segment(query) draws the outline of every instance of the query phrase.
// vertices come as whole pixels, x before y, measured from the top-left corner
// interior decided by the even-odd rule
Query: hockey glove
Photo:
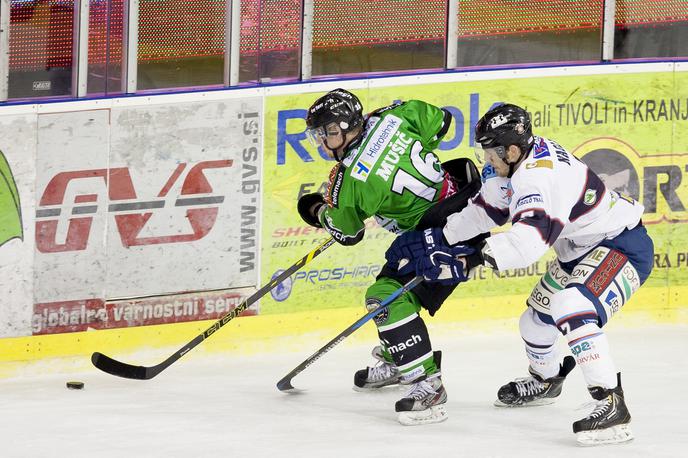
[[[425,280],[431,283],[435,282],[444,285],[450,285],[464,282],[468,279],[467,272],[468,256],[473,254],[475,251],[472,247],[465,245],[459,245],[451,247],[447,246],[437,248],[419,260],[416,265],[417,274],[423,276]]]
[[[417,275],[422,275],[427,282],[437,282],[444,285],[458,284],[467,280],[467,265],[469,264],[468,257],[475,253],[475,249],[466,245],[460,245],[450,246],[445,239],[442,230],[438,228],[426,229],[423,233],[423,239],[425,246],[425,255],[418,260],[415,265]]]
[[[415,262],[422,257],[426,251],[423,232],[419,231],[409,231],[399,235],[385,253],[385,257],[390,267],[397,268],[399,275],[405,275],[415,272]]]
[[[322,225],[319,219],[318,214],[319,209],[324,205],[326,205],[324,198],[321,193],[312,193],[310,194],[306,194],[299,198],[297,206],[298,211],[302,219],[308,224],[313,227],[322,228]]]

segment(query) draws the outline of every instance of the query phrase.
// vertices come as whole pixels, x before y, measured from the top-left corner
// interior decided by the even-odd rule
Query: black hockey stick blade
[[[92,364],[97,368],[109,374],[126,378],[133,379],[144,380],[152,378],[152,376],[147,376],[147,368],[143,366],[137,366],[126,364],[111,358],[99,352],[94,352],[91,357]]]
[[[96,368],[115,376],[131,379],[142,380],[149,380],[157,375],[183,356],[245,310],[275,287],[313,259],[334,243],[334,238],[328,238],[327,240],[262,287],[236,307],[224,315],[207,329],[159,364],[152,366],[143,366],[133,365],[119,361],[98,352],[92,354],[91,361]]]
[[[377,315],[381,312],[391,303],[403,294],[409,291],[423,281],[423,277],[417,276],[411,280],[384,299],[377,308],[368,313],[359,319],[305,360],[281,379],[277,384],[277,389],[283,392],[289,392],[300,391],[291,384],[292,379],[341,342],[369,320]]]
[[[294,392],[297,390],[291,383],[291,379],[284,379],[284,378],[279,381],[278,380],[277,386],[278,390],[285,392]]]

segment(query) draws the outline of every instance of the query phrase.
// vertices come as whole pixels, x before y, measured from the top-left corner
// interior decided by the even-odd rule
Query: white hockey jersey
[[[615,237],[626,228],[631,228],[638,224],[644,210],[641,204],[606,187],[599,177],[584,164],[553,141],[540,137],[534,137],[534,144],[529,153],[510,179],[498,176],[489,164],[484,167],[482,174],[483,185],[480,191],[461,212],[449,216],[443,233],[450,244],[458,243],[511,221],[513,226],[507,231],[490,236],[487,241],[498,270],[526,267],[539,259],[552,246],[561,261],[567,262],[584,255],[603,240]]]

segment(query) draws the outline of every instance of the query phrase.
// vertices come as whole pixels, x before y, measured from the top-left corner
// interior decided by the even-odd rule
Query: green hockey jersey
[[[374,215],[380,225],[394,233],[413,229],[427,210],[453,191],[451,179],[446,176],[437,157],[432,151],[437,148],[452,122],[450,112],[416,99],[377,110],[367,118],[362,138],[332,170],[325,199],[328,205],[319,214],[320,223],[340,244],[349,245],[357,243],[363,238],[366,219]]]

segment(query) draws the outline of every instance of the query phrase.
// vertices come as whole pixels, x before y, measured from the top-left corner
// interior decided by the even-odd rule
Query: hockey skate
[[[375,366],[359,370],[354,374],[354,385],[353,389],[357,391],[364,391],[381,388],[387,386],[399,384],[400,380],[400,372],[394,363],[389,362],[384,359],[381,345],[373,348],[372,355],[378,362]]]
[[[624,396],[619,372],[617,376],[617,387],[613,389],[607,389],[600,387],[589,387],[589,391],[592,397],[597,401],[594,409],[587,417],[573,423],[573,430],[577,437],[577,442],[581,445],[587,446],[596,445],[620,443],[632,440],[634,437],[630,428],[631,416],[624,402]]]
[[[564,381],[566,377],[576,365],[575,360],[572,356],[566,356],[560,366],[560,370],[558,375],[547,379],[543,379],[537,374],[530,370],[531,376],[517,379],[501,387],[498,392],[498,398],[493,404],[498,407],[520,407],[546,405],[555,402],[555,398],[559,396],[562,390]]]
[[[446,420],[448,416],[445,408],[445,404],[447,400],[447,395],[441,379],[441,374],[438,372],[429,376],[424,376],[420,379],[412,383],[411,388],[407,394],[395,404],[395,409],[398,413],[398,421],[403,425],[409,426],[425,424],[438,423]]]

